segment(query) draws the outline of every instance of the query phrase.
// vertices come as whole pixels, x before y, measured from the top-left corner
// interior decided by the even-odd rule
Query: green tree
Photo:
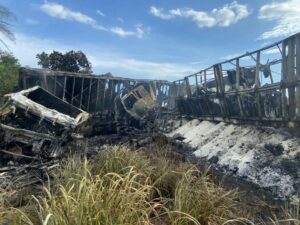
[[[36,57],[38,60],[38,65],[42,66],[42,68],[49,68],[50,65],[49,58],[48,54],[44,52],[41,53],[36,55]]]
[[[65,70],[64,67],[64,55],[61,53],[57,51],[53,51],[49,56],[49,66],[51,70],[60,70],[64,71]]]
[[[14,15],[5,7],[1,5],[0,6],[0,33],[1,33],[7,38],[12,41],[15,41],[15,37],[11,30],[10,29],[11,24],[9,22],[16,19]],[[0,38],[0,42],[7,48],[8,48],[4,41]]]
[[[1,79],[0,88],[0,96],[2,96],[5,94],[12,92],[17,85],[18,85],[19,71],[20,64],[19,64],[17,59],[11,54],[6,52],[0,52],[0,81]]]
[[[84,53],[81,51],[77,51],[77,52],[72,50],[72,51],[67,52],[64,54],[60,52],[56,51],[54,51],[48,55],[47,53],[43,52],[42,53],[35,55],[38,60],[38,65],[42,66],[42,68],[47,68],[52,70],[56,70],[72,72],[89,73],[91,73],[91,64]]]

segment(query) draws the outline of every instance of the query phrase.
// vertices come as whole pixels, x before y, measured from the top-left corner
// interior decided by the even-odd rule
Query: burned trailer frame
[[[173,82],[176,90],[175,97],[176,106],[174,110],[182,116],[208,120],[232,122],[237,123],[246,122],[276,126],[300,126],[300,32],[285,39],[255,51],[245,53],[245,54],[214,65],[208,68]]]
[[[66,72],[41,69],[25,68],[24,67],[20,69],[19,76],[19,89],[26,89],[38,85],[57,97],[89,113],[110,115],[114,113],[114,99],[120,94],[122,89],[131,90],[139,84],[149,84],[150,82],[155,83],[155,89],[154,93],[157,101],[157,106],[168,107],[174,107],[174,99],[170,97],[173,89],[173,83],[165,80],[157,80],[135,79],[116,77],[104,75],[98,75]]]

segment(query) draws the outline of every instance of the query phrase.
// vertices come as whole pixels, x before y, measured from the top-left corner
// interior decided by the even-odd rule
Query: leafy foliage
[[[38,64],[39,65],[46,69],[46,68],[50,68],[50,62],[49,62],[50,60],[48,54],[44,52],[43,52],[39,54],[38,53],[36,57],[39,59]]]
[[[3,95],[13,91],[14,87],[16,87],[18,83],[18,78],[19,68],[20,66],[17,59],[11,54],[4,52],[0,52],[0,81],[1,79],[0,88],[0,96],[4,96]]]
[[[53,53],[48,54],[44,52],[41,53],[36,55],[36,57],[38,60],[38,65],[42,66],[42,68],[47,68],[47,69],[64,71],[73,72],[87,73],[91,73],[91,64],[88,60],[85,54],[81,51],[77,51],[77,52],[72,50],[72,51],[67,52],[64,54],[60,52],[56,51],[51,52]]]
[[[10,23],[7,21],[15,20],[15,18],[13,14],[5,7],[1,5],[0,6],[0,33],[1,33],[7,38],[12,41],[15,41],[15,37],[13,33],[11,32],[10,27]],[[0,41],[5,47],[7,47],[5,43],[1,38]]]

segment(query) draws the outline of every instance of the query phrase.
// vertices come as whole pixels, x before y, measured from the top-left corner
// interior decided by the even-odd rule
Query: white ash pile
[[[168,135],[188,144],[195,149],[194,154],[198,157],[204,158],[216,167],[248,181],[252,182],[271,191],[277,197],[281,198],[290,197],[296,194],[300,191],[300,138],[295,137],[285,129],[278,129],[267,127],[256,127],[248,125],[239,125],[227,124],[223,122],[217,123],[205,121],[193,120],[186,123]]]

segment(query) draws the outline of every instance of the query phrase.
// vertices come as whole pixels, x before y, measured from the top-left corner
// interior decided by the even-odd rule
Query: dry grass
[[[279,217],[279,218],[275,215],[269,218],[268,223],[265,224],[280,225],[300,225],[300,200],[299,198],[294,200],[289,205],[284,208],[283,212],[283,216]]]
[[[125,147],[109,147],[97,157],[89,160],[77,157],[71,157],[63,167],[55,173],[54,179],[49,183],[45,184],[41,192],[33,196],[26,207],[19,208],[9,207],[9,200],[7,193],[0,191],[0,224],[25,224],[30,225],[34,224],[51,225],[85,225],[89,224],[96,225],[137,225],[141,224],[168,225],[185,225],[252,224],[239,210],[239,204],[236,190],[228,191],[212,182],[208,174],[200,171],[190,164],[181,162],[171,155],[169,149],[160,149],[149,154],[143,151],[131,151]],[[263,224],[299,224],[299,205],[292,210],[287,211],[285,219],[270,219]]]
[[[192,216],[198,220],[202,224],[222,224],[229,220],[234,218],[237,216],[234,211],[237,205],[237,191],[225,191],[223,188],[212,183],[206,173],[202,174],[196,169],[187,171],[181,179],[177,182],[176,187],[174,201],[174,210],[184,212]]]
[[[36,199],[38,206],[38,213],[40,220],[44,224],[76,224],[80,225],[89,224],[150,224],[150,215],[158,215],[159,211],[163,209],[162,205],[150,199],[152,188],[147,177],[136,172],[133,167],[127,168],[125,174],[109,173],[102,175],[92,176],[87,167],[84,167],[81,175],[76,175],[68,181],[65,186],[59,185],[56,191],[45,189],[48,197]]]

